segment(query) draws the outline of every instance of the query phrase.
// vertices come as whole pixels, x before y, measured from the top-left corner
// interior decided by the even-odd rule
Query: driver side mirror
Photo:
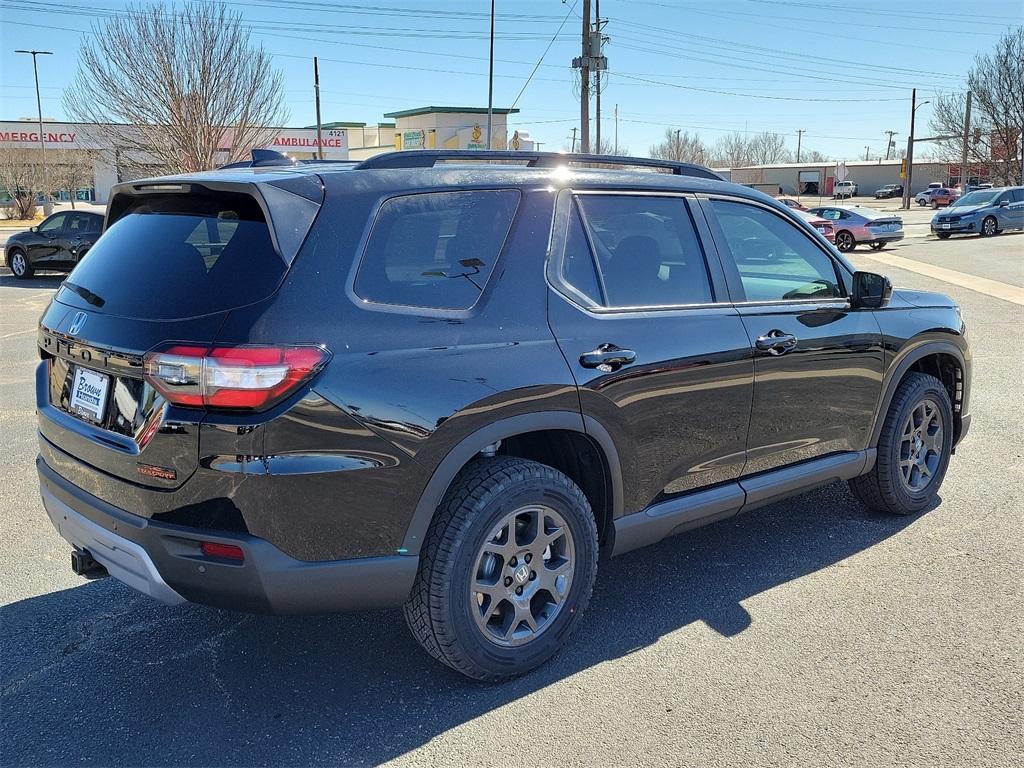
[[[38,231],[38,226],[32,226],[29,231],[33,233],[37,233]]]
[[[879,274],[861,271],[856,271],[853,276],[853,291],[851,299],[851,308],[856,309],[866,308],[875,309],[884,307],[889,303],[892,292],[892,284],[888,278]]]
[[[1009,205],[1009,201],[1007,200],[1000,200],[998,204],[999,207],[1008,207]]]

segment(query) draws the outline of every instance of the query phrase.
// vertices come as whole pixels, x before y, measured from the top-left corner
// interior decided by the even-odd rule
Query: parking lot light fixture
[[[54,55],[49,51],[25,50],[16,50],[15,53],[20,54],[32,55],[35,81],[35,87],[37,100],[39,141],[41,150],[41,165],[46,175],[45,142],[42,124],[42,118],[41,101],[38,72],[37,59],[37,55]],[[44,190],[44,215],[49,216],[52,212],[52,204],[50,197],[49,190]]]

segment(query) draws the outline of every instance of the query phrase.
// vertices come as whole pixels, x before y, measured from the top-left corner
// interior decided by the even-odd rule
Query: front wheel
[[[939,207],[939,206],[938,202],[933,200],[931,203],[931,208],[936,211]]]
[[[835,242],[836,246],[839,251],[845,253],[853,250],[856,243],[851,233],[847,231],[841,231],[836,235]]]
[[[436,659],[473,679],[495,681],[523,674],[543,664],[563,646],[589,602],[597,570],[598,543],[596,523],[585,495],[566,475],[546,465],[510,456],[475,460],[458,475],[438,509],[425,541],[416,581],[404,609],[407,624],[419,643]]]
[[[997,222],[995,218],[990,215],[983,220],[980,232],[982,236],[987,237],[993,236],[997,234],[998,228]]]
[[[932,503],[944,478],[952,448],[953,416],[949,395],[942,383],[934,377],[923,373],[910,373],[899,385],[894,395],[880,433],[875,464],[869,473],[853,479],[849,484],[854,495],[869,508],[898,515],[910,515],[921,511]]]
[[[944,240],[949,239],[951,235],[949,234],[951,233],[937,233],[936,235],[939,239]]]
[[[26,279],[32,277],[34,270],[29,264],[27,257],[23,251],[19,249],[14,249],[8,252],[8,258],[9,266],[14,276],[18,279]]]

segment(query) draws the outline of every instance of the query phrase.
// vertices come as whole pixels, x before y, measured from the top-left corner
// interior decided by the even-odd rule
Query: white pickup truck
[[[838,181],[834,184],[833,193],[833,199],[839,199],[846,198],[855,196],[857,193],[857,185],[854,181],[846,180],[844,181]]]

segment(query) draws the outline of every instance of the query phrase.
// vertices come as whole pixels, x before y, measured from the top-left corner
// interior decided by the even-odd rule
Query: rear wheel
[[[931,203],[931,208],[936,211],[939,207],[938,201],[934,200]]]
[[[996,220],[993,216],[988,216],[983,220],[980,232],[982,236],[987,237],[997,234],[998,230],[998,225]]]
[[[849,484],[854,495],[865,505],[875,510],[904,515],[920,512],[932,503],[944,478],[952,447],[953,417],[950,398],[943,384],[933,376],[912,372],[901,382],[894,395],[880,433],[875,466],[869,473],[853,479]]]
[[[21,249],[11,249],[8,253],[8,265],[16,278],[21,279],[31,278],[34,273],[34,269],[29,265],[26,254]]]
[[[851,233],[844,230],[836,234],[835,239],[835,243],[838,250],[844,253],[853,250],[856,244],[854,239]]]
[[[597,527],[585,495],[567,476],[548,466],[516,457],[481,458],[468,466],[454,482],[437,510],[425,543],[415,584],[404,610],[408,626],[421,645],[437,659],[465,675],[480,680],[501,680],[523,674],[545,662],[563,646],[589,601],[597,569]]]
[[[873,250],[880,250],[884,247],[885,243],[880,241],[875,241],[870,244],[870,248]]]

